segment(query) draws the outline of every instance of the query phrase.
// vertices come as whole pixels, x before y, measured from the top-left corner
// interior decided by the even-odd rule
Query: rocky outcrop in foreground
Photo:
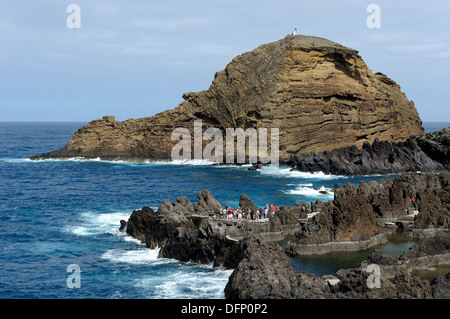
[[[198,204],[193,204],[186,197],[181,196],[173,202],[167,201],[160,204],[156,212],[149,207],[145,207],[132,213],[128,221],[121,221],[121,230],[140,240],[150,248],[160,247],[160,257],[177,259],[181,261],[190,261],[205,264],[223,265],[228,268],[234,268],[236,263],[234,255],[239,254],[234,247],[239,240],[251,235],[269,240],[282,240],[285,236],[299,229],[298,221],[293,211],[301,208],[279,207],[276,217],[271,215],[270,219],[254,221],[234,219],[230,220],[217,218],[222,209],[222,205],[216,201],[208,190],[204,190],[196,196]],[[241,198],[241,204],[250,207],[254,206],[253,202],[244,194]],[[213,211],[217,214],[216,218],[210,218]]]
[[[327,174],[344,175],[359,175],[390,174],[421,171],[424,172],[438,172],[450,168],[450,128],[439,131],[411,137],[404,142],[392,143],[376,139],[372,144],[365,142],[360,150],[355,146],[344,147],[322,152],[299,153],[291,157],[288,163],[295,170],[306,172],[323,172]]]
[[[203,121],[203,129],[218,128],[224,135],[227,128],[279,129],[279,149],[280,161],[288,161],[291,155],[298,153],[319,152],[354,145],[360,148],[367,142],[372,143],[377,138],[382,141],[397,142],[405,141],[412,134],[423,134],[422,123],[413,102],[408,100],[398,84],[381,73],[372,73],[356,50],[350,49],[332,41],[316,37],[290,35],[278,41],[262,45],[250,52],[237,56],[221,71],[216,73],[208,90],[195,93],[191,92],[183,95],[184,102],[174,109],[165,111],[150,117],[117,121],[111,115],[91,122],[78,130],[64,148],[39,156],[32,159],[82,157],[109,160],[170,160],[172,148],[179,141],[170,139],[175,128],[187,128],[193,137],[194,120]]]
[[[320,212],[312,218],[311,222],[304,224],[299,232],[295,233],[294,239],[290,240],[287,245],[286,250],[290,255],[305,254],[317,254],[330,251],[343,250],[361,250],[387,241],[386,236],[381,232],[381,228],[377,222],[373,209],[366,197],[354,186],[349,184],[341,189],[335,188],[335,199],[322,205]]]
[[[443,165],[445,169],[450,170],[450,127],[438,131],[432,132],[417,136],[415,138],[420,148],[433,160]]]
[[[334,186],[335,199],[320,206],[320,213],[312,217],[310,221],[302,226],[300,231],[296,232],[286,247],[286,252],[291,255],[316,254],[339,250],[361,250],[388,241],[382,231],[383,221],[409,220],[412,227],[411,236],[415,234],[414,230],[441,229],[450,229],[450,175],[446,172],[439,174],[406,173],[397,178],[385,178],[379,181],[372,181],[366,184],[361,182],[358,188],[351,183],[341,188]],[[410,199],[411,194],[415,199],[414,207]],[[407,214],[418,210],[418,214]]]
[[[318,201],[309,205],[305,201],[292,206],[277,207],[275,215],[265,220],[217,219],[222,206],[206,189],[197,195],[197,203],[193,204],[182,195],[175,202],[166,201],[160,204],[156,212],[148,207],[133,212],[128,221],[121,221],[121,230],[140,240],[150,248],[160,247],[160,257],[172,258],[234,269],[225,290],[226,298],[436,298],[449,297],[449,275],[438,277],[430,282],[413,276],[412,270],[425,269],[439,265],[450,265],[450,186],[449,173],[438,174],[406,173],[395,179],[387,178],[376,182],[360,183],[359,187],[349,184],[341,188],[334,186],[335,199],[326,203]],[[408,194],[414,194],[417,199],[415,204],[420,213],[413,215],[414,222],[411,230],[433,230],[436,235],[425,239],[419,248],[414,246],[399,257],[375,250],[362,265],[361,269],[341,269],[333,276],[320,277],[305,273],[297,274],[290,264],[286,253],[293,255],[322,253],[331,250],[364,249],[374,244],[370,241],[384,235],[380,220],[405,216],[411,205]],[[381,268],[381,288],[376,289],[366,286],[370,273],[366,268],[373,263]],[[254,210],[255,205],[247,195],[243,194],[240,199],[240,206]],[[273,243],[294,234],[284,251],[280,245]],[[217,214],[216,219],[209,216],[213,211]]]
[[[246,239],[244,257],[233,272],[225,289],[225,295],[227,299],[425,299],[433,299],[450,298],[450,273],[444,276],[438,276],[430,282],[411,275],[412,270],[427,268],[439,264],[450,264],[450,233],[447,231],[432,239],[426,239],[423,243],[427,248],[412,248],[399,257],[376,250],[362,264],[362,268],[341,269],[333,276],[318,277],[309,273],[296,273],[281,248],[273,243],[266,243],[250,238]],[[373,274],[366,266],[375,264],[380,267],[379,285],[375,287],[375,280],[369,277]],[[410,251],[418,252],[418,255]]]
[[[326,203],[318,201],[309,205],[303,202],[292,206],[278,206],[274,215],[265,220],[231,219],[210,218],[210,214],[214,211],[218,217],[223,207],[206,189],[197,195],[197,203],[193,204],[186,197],[181,196],[173,202],[167,201],[160,204],[156,212],[147,206],[133,212],[128,221],[122,221],[121,230],[140,240],[150,248],[160,247],[161,257],[174,258],[178,260],[229,266],[231,262],[229,258],[235,244],[245,237],[252,236],[269,241],[279,241],[293,234],[286,247],[286,252],[291,255],[317,254],[339,250],[360,250],[382,243],[387,240],[382,228],[384,220],[405,219],[409,218],[412,226],[411,235],[416,237],[415,231],[446,229],[450,228],[450,179],[448,173],[436,174],[406,173],[396,179],[386,178],[376,182],[362,183],[357,187],[351,184],[334,188],[335,199]],[[240,199],[240,205],[244,210],[257,208],[248,196],[243,194]],[[409,198],[411,194],[416,197],[414,209]],[[410,211],[419,210],[419,214],[407,215]]]

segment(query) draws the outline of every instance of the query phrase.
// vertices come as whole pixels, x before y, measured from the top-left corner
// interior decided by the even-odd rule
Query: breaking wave
[[[290,170],[292,169],[288,167],[267,165],[268,166],[263,166],[262,170],[259,171],[263,175],[269,175],[273,177],[288,178],[316,179],[323,180],[331,180],[343,178],[347,178],[344,176],[326,174],[322,172],[315,172],[313,173],[296,171]]]
[[[308,197],[320,198],[325,199],[332,199],[334,198],[334,194],[330,188],[327,188],[323,186],[318,189],[316,188],[311,187],[313,185],[309,184],[299,184],[293,189],[282,191],[286,194],[295,195],[300,195]],[[311,185],[311,186],[304,186],[306,185]]]

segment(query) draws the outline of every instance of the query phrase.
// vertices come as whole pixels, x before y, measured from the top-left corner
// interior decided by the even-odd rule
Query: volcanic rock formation
[[[448,173],[406,173],[396,178],[388,178],[367,183],[361,182],[358,188],[350,183],[342,187],[334,186],[335,199],[326,203],[317,201],[308,205],[305,201],[292,206],[278,206],[274,215],[265,220],[231,219],[220,219],[217,213],[222,207],[207,189],[198,194],[196,205],[182,195],[173,202],[167,200],[159,205],[157,212],[148,207],[134,211],[127,221],[121,221],[120,230],[140,240],[150,248],[160,247],[160,257],[210,264],[235,269],[225,289],[226,298],[419,298],[449,298],[450,274],[435,278],[431,283],[413,276],[412,271],[420,269],[431,269],[436,266],[450,264],[450,198],[450,182]],[[334,276],[319,277],[306,273],[297,274],[290,264],[286,254],[295,255],[323,253],[330,250],[341,250],[364,249],[373,244],[372,239],[385,235],[376,220],[380,218],[405,217],[412,204],[409,199],[410,193],[415,196],[418,215],[413,216],[413,230],[433,230],[434,235],[424,239],[419,247],[413,246],[398,257],[376,250],[362,264],[361,268],[339,270]],[[381,269],[381,289],[373,289],[367,286],[370,273],[363,267],[376,263]],[[251,209],[256,207],[247,195],[241,194],[240,205]],[[279,241],[291,234],[295,234],[283,249],[273,241]],[[210,217],[211,211],[216,211],[216,218]]]
[[[449,244],[450,232],[446,231],[435,237],[424,240],[423,244],[431,249],[423,249],[416,246],[405,252],[399,257],[377,250],[370,254],[366,260],[362,262],[361,268],[340,269],[332,276],[319,277],[310,273],[296,273],[283,253],[281,248],[273,243],[265,243],[249,238],[244,241],[242,259],[231,275],[225,289],[225,298],[230,299],[448,299],[450,295],[450,272],[443,276],[437,276],[431,281],[423,280],[411,274],[416,269],[431,269],[436,265],[447,265],[450,260],[450,248]],[[368,285],[371,272],[366,267],[374,263],[380,267],[380,280],[379,287],[375,288]],[[416,255],[410,251],[418,252]]]
[[[203,190],[197,197],[197,204],[193,204],[186,197],[181,196],[172,202],[167,200],[160,204],[156,212],[148,206],[133,212],[127,221],[121,221],[120,230],[145,243],[148,248],[160,247],[160,257],[173,258],[183,261],[220,265],[230,268],[234,268],[241,250],[235,247],[240,239],[249,236],[261,237],[267,240],[282,240],[287,233],[292,233],[300,229],[297,218],[289,207],[280,207],[277,215],[260,222],[254,222],[247,219],[238,220],[220,219],[218,214],[223,210],[221,206],[208,190]],[[244,193],[241,197],[241,203],[254,204]],[[210,218],[213,210],[218,218]]]
[[[305,223],[302,227],[286,245],[286,252],[291,255],[317,254],[339,250],[359,250],[387,241],[377,219],[409,219],[411,223],[411,237],[422,237],[422,233],[427,230],[441,230],[450,228],[450,175],[445,171],[440,174],[430,173],[405,173],[396,178],[386,178],[368,183],[360,182],[359,187],[349,184],[340,188],[335,186],[334,191],[335,199],[321,205],[320,213],[311,218],[311,222]],[[418,215],[408,215],[408,211],[417,209]],[[410,198],[411,194],[415,199],[413,208]]]
[[[412,136],[404,142],[392,143],[385,141],[380,141],[377,139],[371,144],[367,142],[363,144],[362,149],[352,146],[335,149],[331,151],[317,152],[312,152],[305,154],[298,153],[294,155],[288,163],[295,170],[306,172],[322,172],[327,174],[346,175],[364,175],[401,173],[410,171],[437,172],[450,168],[450,127],[439,131],[427,133],[423,135]]]
[[[308,36],[288,36],[278,41],[262,45],[252,51],[235,57],[224,70],[216,73],[209,90],[183,94],[184,101],[177,107],[146,118],[132,119],[120,122],[109,116],[91,122],[76,132],[70,142],[63,148],[32,159],[77,157],[131,160],[144,160],[171,159],[172,148],[179,141],[170,139],[175,128],[187,128],[193,136],[194,120],[202,120],[203,129],[214,127],[224,132],[228,128],[279,128],[279,152],[281,161],[288,161],[291,155],[298,153],[316,152],[354,145],[360,148],[367,142],[372,143],[377,138],[381,141],[398,142],[405,141],[412,134],[423,134],[422,123],[413,102],[409,101],[398,85],[384,74],[371,72],[357,51],[325,39]]]

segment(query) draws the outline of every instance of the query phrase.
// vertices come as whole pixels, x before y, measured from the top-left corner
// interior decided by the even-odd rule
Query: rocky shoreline
[[[250,236],[255,236],[270,241],[278,241],[300,229],[298,221],[294,211],[300,212],[300,207],[279,207],[276,215],[264,220],[230,219],[211,218],[213,210],[218,215],[222,210],[222,206],[211,194],[208,190],[204,190],[196,196],[198,204],[193,204],[184,196],[178,197],[174,202],[166,201],[160,204],[156,212],[149,207],[145,207],[132,213],[128,221],[121,221],[121,230],[145,243],[148,248],[160,248],[160,257],[177,259],[181,261],[188,261],[206,264],[222,265],[228,268],[234,268],[233,253],[235,244],[244,238]],[[240,208],[245,208],[255,205],[244,193],[240,199]]]
[[[411,275],[412,271],[418,269],[428,269],[437,265],[450,265],[450,257],[449,232],[445,231],[438,237],[427,239],[423,242],[429,249],[418,248],[414,246],[399,257],[377,250],[368,256],[367,260],[363,261],[360,268],[341,269],[333,275],[320,277],[310,273],[296,273],[292,267],[282,249],[276,244],[249,238],[244,242],[245,250],[244,257],[233,272],[225,289],[225,298],[230,299],[446,299],[450,298],[450,272],[443,276],[438,276],[430,281],[421,279]],[[374,278],[375,283],[372,282],[370,265],[375,265],[379,267],[379,277]],[[378,286],[374,285],[378,279]]]
[[[292,256],[311,255],[316,255],[323,254],[334,251],[355,251],[368,249],[368,248],[381,245],[389,241],[388,240],[386,234],[382,233],[365,240],[351,241],[336,241],[324,243],[304,244],[297,244],[295,240],[293,241],[289,241],[285,250],[287,254]]]
[[[344,147],[322,152],[298,153],[292,156],[287,163],[293,170],[305,172],[322,172],[326,174],[343,175],[360,175],[391,174],[409,172],[437,172],[450,169],[450,127],[434,132],[412,136],[404,142],[393,143],[376,139],[372,144],[365,142],[360,150],[355,146]]]
[[[366,184],[361,182],[358,188],[351,184],[346,185],[341,188],[334,186],[335,199],[321,205],[321,213],[313,217],[309,223],[304,224],[301,228],[287,244],[286,251],[289,255],[317,254],[335,250],[354,250],[363,249],[388,241],[382,235],[382,227],[391,227],[412,228],[408,233],[411,236],[426,236],[426,230],[437,229],[448,229],[450,224],[450,181],[449,174],[445,171],[440,174],[430,173],[405,173],[397,178],[384,178],[377,182],[371,181]],[[414,203],[410,200],[412,195],[414,199]]]
[[[390,142],[385,140],[381,141],[376,137],[372,144],[365,142],[359,149],[354,145],[320,152],[298,153],[290,156],[289,160],[281,160],[280,164],[290,167],[292,171],[315,173],[319,172],[327,174],[350,176],[361,175],[381,175],[402,174],[406,172],[432,172],[437,173],[450,170],[450,126],[441,130],[418,135],[413,135],[404,142]],[[60,155],[54,151],[45,155],[34,156],[30,157],[31,160],[64,159],[76,158],[89,159],[99,158],[106,161],[116,161],[116,160],[140,163],[162,160],[159,158],[145,157],[133,154],[128,156],[102,155],[90,154],[85,156],[80,154],[72,155],[68,154]],[[248,170],[255,171],[264,169],[264,165],[258,162],[253,164]],[[237,163],[212,163],[212,165],[219,165],[240,166],[245,164]],[[115,121],[106,116],[104,120],[98,121]],[[162,161],[170,161],[166,157]]]
[[[150,248],[160,247],[160,257],[226,267],[234,271],[225,290],[226,298],[422,298],[438,298],[450,295],[449,274],[430,283],[410,275],[413,270],[450,264],[449,226],[450,222],[450,179],[447,171],[440,174],[406,173],[397,178],[386,178],[376,182],[360,183],[359,187],[349,184],[340,188],[336,185],[334,189],[335,199],[329,202],[297,203],[293,206],[277,207],[275,215],[259,220],[218,218],[222,206],[207,189],[197,195],[197,204],[193,204],[186,197],[181,196],[173,202],[167,201],[161,203],[156,211],[148,207],[133,212],[128,221],[121,221],[120,230],[140,240]],[[311,274],[296,274],[289,262],[287,255],[316,254],[338,249],[344,250],[365,248],[385,242],[386,220],[400,221],[412,218],[408,231],[409,236],[427,236],[420,248],[411,248],[399,258],[380,252],[375,252],[368,257],[369,262],[381,265],[383,289],[362,288],[370,274],[360,269],[346,269],[338,271],[334,276],[317,277]],[[245,209],[255,207],[250,198],[244,194],[240,197],[240,207]],[[274,241],[290,238],[285,250]],[[413,205],[409,197],[412,193],[416,199]],[[216,218],[210,217],[213,211],[217,213]],[[418,214],[408,215],[417,210]]]

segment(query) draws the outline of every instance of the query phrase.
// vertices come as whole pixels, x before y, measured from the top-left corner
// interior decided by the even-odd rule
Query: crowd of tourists
[[[211,214],[211,218],[228,219],[246,219],[250,220],[267,219],[270,215],[274,216],[276,211],[276,207],[272,202],[269,206],[268,202],[265,206],[258,209],[251,209],[249,208],[246,210],[241,209],[241,207],[236,208],[232,208],[227,205],[227,207],[222,209],[222,211],[217,214],[214,210]]]

